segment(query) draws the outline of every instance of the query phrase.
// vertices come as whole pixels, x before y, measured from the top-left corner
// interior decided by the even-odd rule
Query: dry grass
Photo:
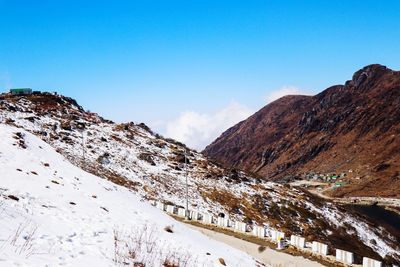
[[[24,258],[28,258],[35,254],[39,254],[35,245],[36,233],[39,226],[28,220],[27,221],[20,223],[13,233],[9,237],[8,239],[3,242],[0,247],[0,252],[6,249],[11,249],[17,254]]]
[[[145,224],[145,225],[128,230],[129,231],[124,230],[114,229],[114,262],[120,265],[143,266],[154,266],[177,267],[197,266],[199,261],[184,249],[171,247],[170,244],[165,241],[160,241],[159,237],[161,234],[160,230],[154,225],[149,225]]]

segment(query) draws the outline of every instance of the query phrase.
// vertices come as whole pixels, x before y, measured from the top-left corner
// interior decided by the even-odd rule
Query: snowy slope
[[[400,260],[400,243],[398,238],[390,235],[387,231],[342,208],[314,197],[303,190],[257,179],[241,172],[225,169],[210,161],[201,154],[189,149],[173,140],[166,139],[153,133],[145,125],[132,123],[118,124],[105,119],[94,113],[86,112],[72,98],[46,93],[27,96],[13,96],[6,94],[0,94],[0,122],[18,127],[34,134],[50,145],[70,162],[90,173],[108,180],[136,192],[142,199],[160,201],[176,205],[185,206],[185,177],[189,176],[189,209],[212,213],[215,216],[222,213],[235,220],[245,220],[250,223],[269,226],[284,231],[287,235],[294,234],[304,236],[307,240],[327,243],[329,246],[352,251],[359,255],[380,258],[391,257]],[[184,164],[184,151],[188,154],[188,165]]]
[[[248,255],[220,243],[211,240],[179,223],[140,199],[134,192],[86,172],[74,166],[47,144],[35,136],[21,129],[1,124],[0,126],[0,266],[99,266],[114,266],[128,262],[142,262],[150,266],[160,266],[166,261],[179,262],[181,266],[222,266],[218,258],[222,258],[228,266],[256,266],[255,261]],[[163,230],[169,225],[173,233]]]

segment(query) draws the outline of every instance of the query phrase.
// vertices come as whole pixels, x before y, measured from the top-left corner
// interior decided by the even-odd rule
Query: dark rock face
[[[314,96],[285,96],[269,104],[246,120],[229,129],[203,151],[208,156],[220,162],[226,166],[238,168],[257,174],[266,179],[279,180],[289,176],[297,176],[308,172],[331,173],[347,173],[348,177],[357,178],[348,186],[334,193],[340,195],[375,195],[400,197],[400,178],[397,172],[400,168],[400,72],[391,70],[383,66],[375,64],[367,66],[356,72],[351,80],[342,85],[333,86]]]
[[[149,153],[140,153],[139,155],[139,159],[143,160],[150,164],[150,165],[154,166],[157,164],[154,161],[154,160],[151,154]]]

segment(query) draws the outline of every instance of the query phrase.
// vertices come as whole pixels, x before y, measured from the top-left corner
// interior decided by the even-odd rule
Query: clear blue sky
[[[288,84],[310,92],[318,92],[333,84],[341,83],[350,78],[353,72],[367,64],[380,63],[395,69],[400,69],[400,1],[266,1],[185,1],[157,1],[153,0],[133,1],[108,1],[38,0],[34,1],[0,0],[0,87],[2,91],[10,87],[31,87],[35,89],[56,91],[75,98],[86,108],[117,121],[143,121],[151,124],[164,123],[178,117],[183,112],[212,113],[234,101],[256,110],[265,104],[264,96],[270,92]]]

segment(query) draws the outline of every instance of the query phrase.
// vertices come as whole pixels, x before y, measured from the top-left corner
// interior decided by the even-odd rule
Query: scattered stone
[[[166,226],[164,229],[165,231],[169,233],[173,233],[173,231],[172,226]]]
[[[109,210],[108,209],[104,207],[99,207],[102,209],[107,212],[109,212]]]
[[[8,195],[8,198],[16,201],[19,201],[19,198],[13,195]]]
[[[151,165],[154,166],[156,165],[151,154],[147,153],[142,153],[139,155],[139,159],[143,160],[147,162]]]
[[[265,251],[266,249],[266,247],[264,246],[259,246],[258,248],[258,252],[261,253]]]
[[[68,131],[71,131],[72,129],[71,125],[69,121],[65,121],[61,122],[61,126],[60,124],[61,129]]]
[[[97,162],[101,164],[109,164],[111,162],[110,159],[110,154],[107,152],[104,153],[104,154],[98,157]]]

